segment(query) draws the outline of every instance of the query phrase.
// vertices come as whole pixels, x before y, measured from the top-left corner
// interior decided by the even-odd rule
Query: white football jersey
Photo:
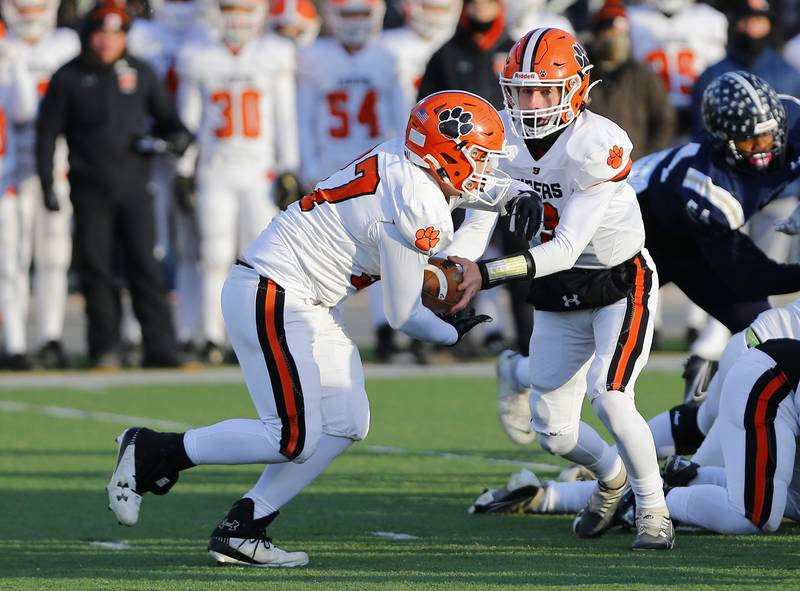
[[[26,43],[10,34],[8,39],[20,56],[35,82],[39,99],[43,98],[53,73],[63,65],[78,55],[81,49],[79,37],[73,29],[60,28],[52,31],[33,44]],[[16,142],[18,176],[22,179],[36,174],[35,149],[35,120],[17,127]],[[67,158],[66,145],[61,141],[57,146],[55,157],[55,169],[64,173],[67,169]]]
[[[755,334],[761,342],[772,339],[785,338],[800,339],[800,298],[785,306],[764,311],[752,322],[750,326]]]
[[[386,30],[379,39],[379,43],[388,49],[395,58],[400,85],[405,99],[405,110],[409,112],[417,102],[418,90],[428,62],[433,54],[447,39],[438,37],[431,40],[423,38],[411,28],[405,27]]]
[[[398,92],[398,76],[395,61],[388,49],[375,40],[355,53],[349,53],[337,40],[330,38],[320,38],[310,45],[301,49],[298,55],[298,108],[301,145],[301,177],[310,185],[328,176],[376,145],[404,132],[408,115],[403,92]]]
[[[294,72],[295,64],[294,48],[290,42],[271,33],[247,42],[236,54],[218,40],[189,44],[180,52],[178,62],[178,106],[182,120],[196,135],[199,152],[198,166],[231,166],[266,172],[297,169],[298,158]]]
[[[287,290],[326,306],[334,307],[348,296],[379,279],[381,274],[381,224],[392,224],[408,248],[424,255],[431,256],[449,244],[453,237],[453,226],[448,202],[435,182],[418,167],[406,160],[402,136],[379,145],[355,163],[344,168],[318,184],[315,192],[305,197],[274,218],[270,225],[244,253],[244,258],[263,276],[271,278]]]
[[[38,99],[35,82],[29,71],[21,60],[18,50],[8,41],[0,40],[0,198],[18,182],[17,171],[18,149],[17,151],[18,135],[17,130],[31,124],[34,120],[38,106]]]
[[[611,121],[587,110],[565,129],[545,154],[537,160],[529,152],[524,141],[512,131],[505,109],[501,114],[505,127],[508,144],[516,151],[516,156],[502,164],[502,169],[513,178],[527,184],[544,198],[544,222],[540,237],[540,244],[532,249],[538,277],[574,266],[584,268],[609,268],[628,260],[644,247],[644,228],[635,192],[626,181],[631,165],[630,156],[632,145],[626,133]]]
[[[632,56],[638,61],[650,64],[654,72],[661,77],[669,93],[671,103],[677,108],[682,109],[690,107],[693,86],[699,76],[705,69],[723,59],[726,54],[727,31],[728,27],[727,19],[723,14],[706,4],[692,3],[672,17],[668,17],[654,7],[649,5],[631,6],[629,10]]]

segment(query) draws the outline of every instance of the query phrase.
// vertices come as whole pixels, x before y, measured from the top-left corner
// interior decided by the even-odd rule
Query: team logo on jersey
[[[538,167],[533,167],[532,170],[532,174],[534,175],[538,175],[540,172],[540,168]]]
[[[419,249],[426,252],[434,248],[440,240],[439,237],[440,231],[431,226],[429,226],[424,229],[418,229],[415,234],[415,246]]]
[[[136,91],[138,80],[138,75],[136,70],[126,64],[120,64],[119,67],[115,67],[118,82],[118,86],[121,92],[125,94],[130,94]]]
[[[474,126],[471,122],[472,118],[472,114],[459,106],[452,109],[446,109],[438,113],[439,126],[438,126],[439,132],[447,138],[457,141],[463,136],[469,133],[473,130]]]
[[[615,145],[609,149],[609,155],[606,163],[614,169],[617,169],[621,166],[623,157],[624,149],[616,145]]]

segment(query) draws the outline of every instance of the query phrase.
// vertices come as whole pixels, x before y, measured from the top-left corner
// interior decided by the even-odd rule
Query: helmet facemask
[[[348,3],[338,6],[330,2],[327,6],[327,17],[333,36],[346,47],[359,48],[365,45],[372,39],[378,35],[381,29],[385,7],[383,3],[373,6],[367,2],[359,3]]]
[[[468,145],[461,148],[461,152],[471,167],[472,172],[461,184],[461,196],[465,203],[482,203],[489,206],[493,206],[504,198],[511,184],[511,177],[500,169],[502,161],[511,159],[510,149],[506,146],[501,150],[489,150],[476,145]]]
[[[15,35],[28,42],[35,42],[42,38],[54,28],[56,24],[57,5],[49,0],[3,0],[3,16],[6,22]]]
[[[759,137],[767,135],[772,136],[773,141],[769,149],[759,151],[747,152],[740,149],[736,144],[736,140],[732,139],[728,140],[726,147],[727,156],[740,168],[744,169],[750,172],[763,173],[768,172],[773,165],[773,162],[780,162],[783,155],[785,143],[785,131],[778,126],[776,121],[772,131],[754,137]]]
[[[220,3],[220,21],[223,40],[230,46],[238,48],[244,45],[263,31],[266,15],[266,4],[257,0],[244,0],[236,2],[224,1]]]

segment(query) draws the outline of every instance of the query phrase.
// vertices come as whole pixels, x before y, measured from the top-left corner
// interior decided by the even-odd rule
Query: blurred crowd
[[[558,27],[575,33],[588,49],[594,81],[590,109],[617,122],[632,137],[635,159],[668,147],[700,131],[699,105],[704,87],[719,73],[744,68],[762,77],[781,93],[800,96],[800,10],[794,2],[658,0],[631,3],[615,0],[459,0],[260,0],[133,0],[125,6],[112,0],[0,0],[4,30],[0,48],[0,312],[2,316],[2,367],[16,370],[69,367],[71,360],[63,342],[65,308],[70,288],[82,292],[86,303],[88,364],[101,369],[134,362],[151,367],[174,367],[193,360],[216,365],[230,359],[219,301],[225,275],[239,253],[283,208],[374,145],[404,131],[409,110],[418,99],[440,90],[461,89],[480,94],[501,110],[505,104],[497,76],[514,41],[534,27]],[[504,292],[482,292],[475,306],[498,320],[454,351],[460,357],[494,354],[510,346],[527,353],[531,324],[526,285],[517,283]],[[752,224],[749,232],[772,258],[785,261],[792,255],[790,240],[766,229],[793,210],[800,190],[791,187]],[[401,349],[383,315],[380,293],[366,276],[358,279],[369,299],[378,361],[390,362]],[[690,338],[718,339],[724,330],[697,310],[689,315]],[[521,250],[520,240],[499,225],[486,257]],[[433,352],[413,341],[407,348],[420,364]]]

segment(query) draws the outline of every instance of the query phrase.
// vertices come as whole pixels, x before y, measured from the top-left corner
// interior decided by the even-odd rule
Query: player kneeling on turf
[[[500,159],[508,158],[502,121],[489,102],[466,92],[440,92],[424,99],[412,110],[405,136],[383,143],[320,183],[315,190],[277,216],[230,271],[221,296],[226,328],[260,419],[233,419],[180,434],[160,433],[141,428],[127,429],[120,437],[117,464],[108,486],[110,507],[123,525],[136,524],[143,493],[166,494],[178,479],[179,471],[201,464],[268,464],[256,485],[236,502],[212,534],[208,549],[217,562],[256,566],[300,566],[308,562],[305,552],[286,552],[274,546],[265,531],[281,507],[302,491],[340,454],[368,434],[369,407],[359,353],[345,329],[336,306],[349,296],[381,278],[386,316],[392,326],[416,338],[442,345],[452,345],[477,324],[491,319],[487,316],[438,316],[422,305],[420,296],[427,260],[445,248],[473,260],[481,255],[498,216],[492,210],[532,199],[531,213],[533,224],[538,224],[538,198],[497,170]],[[487,209],[470,211],[462,228],[454,234],[450,212],[456,204]]]

